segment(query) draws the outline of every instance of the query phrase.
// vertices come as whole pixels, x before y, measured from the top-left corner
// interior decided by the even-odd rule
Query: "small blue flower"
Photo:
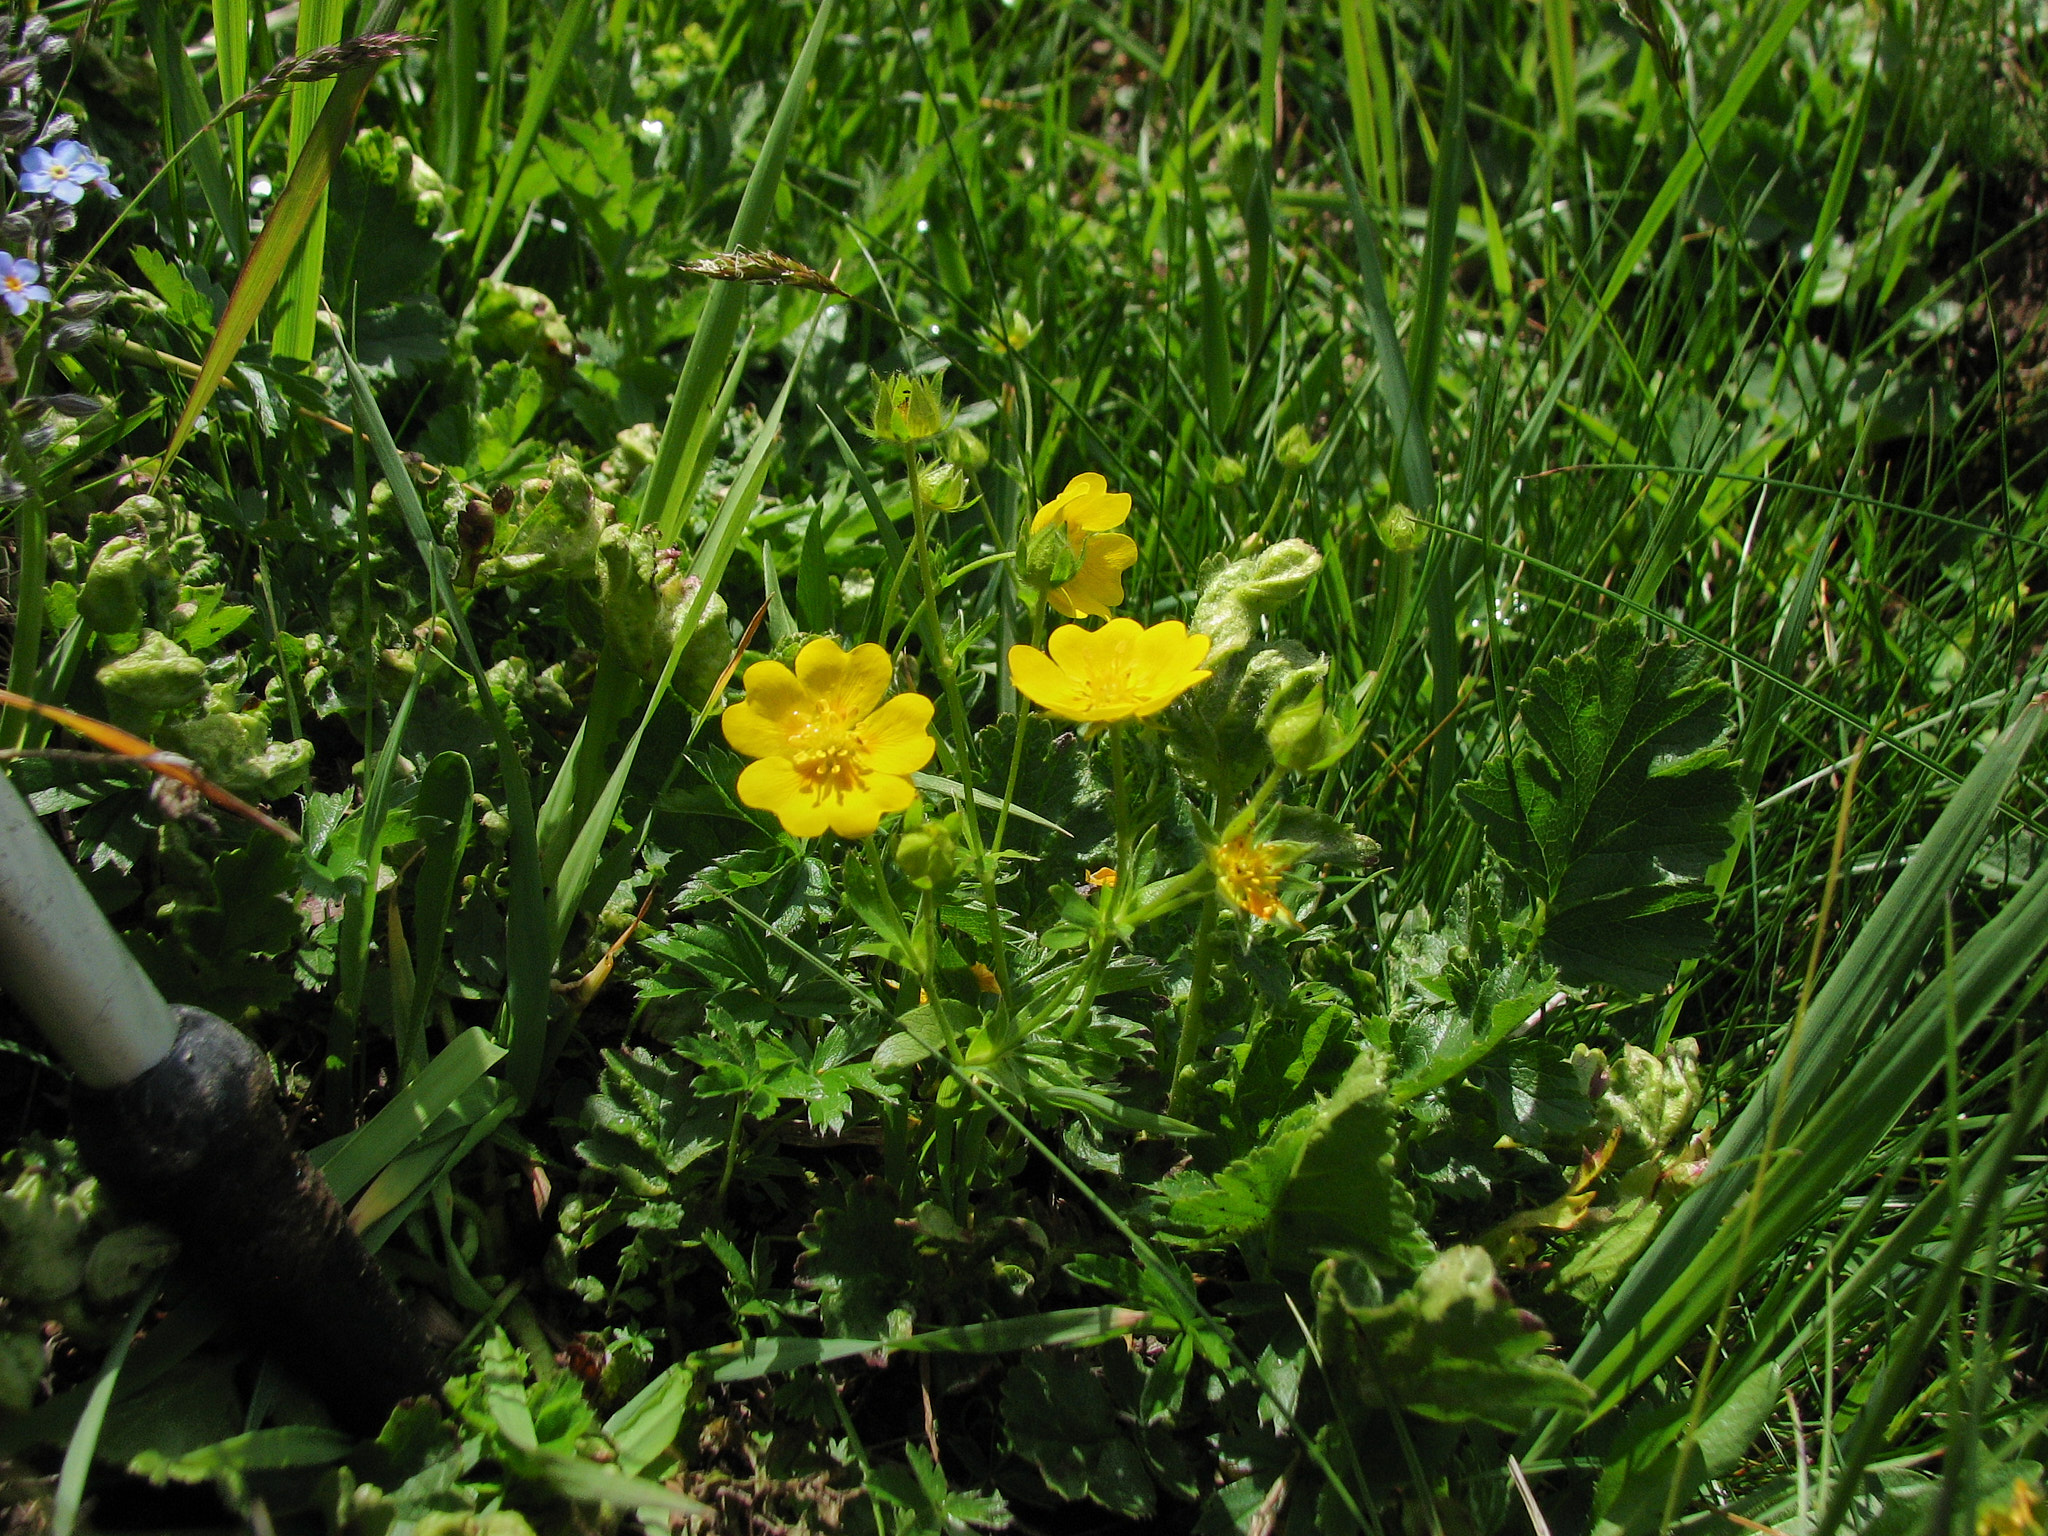
[[[97,184],[107,195],[118,197],[119,193],[108,179],[108,168],[98,161],[84,145],[75,140],[65,139],[48,148],[33,146],[22,152],[19,179],[22,190],[33,195],[51,197],[72,206],[80,201],[88,187]]]
[[[30,303],[49,302],[52,296],[49,289],[38,281],[41,275],[39,266],[31,260],[14,258],[10,253],[0,250],[0,300],[14,316],[23,315]]]

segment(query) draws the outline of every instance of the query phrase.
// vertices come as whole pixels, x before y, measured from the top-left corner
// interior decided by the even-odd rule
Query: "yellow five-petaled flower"
[[[1068,580],[1047,590],[1046,601],[1054,610],[1069,618],[1106,617],[1124,601],[1122,574],[1136,563],[1139,547],[1127,535],[1105,531],[1121,526],[1129,516],[1132,498],[1126,493],[1109,493],[1104,475],[1088,473],[1073,477],[1061,493],[1038,510],[1030,529],[1034,535],[1063,522],[1074,554],[1080,558],[1080,569]]]
[[[863,644],[848,654],[832,639],[818,638],[805,645],[795,659],[795,672],[773,660],[754,663],[745,674],[746,699],[727,708],[720,719],[725,736],[732,748],[755,759],[738,777],[738,796],[745,806],[773,812],[790,835],[813,838],[828,829],[850,839],[872,835],[883,815],[907,809],[919,795],[909,776],[929,763],[937,747],[927,730],[934,712],[931,700],[917,693],[900,694],[883,703],[891,673],[889,654],[877,644]]]
[[[1077,625],[1064,625],[1052,632],[1046,652],[1021,644],[1012,647],[1008,656],[1012,679],[1019,692],[1054,715],[1079,722],[1106,725],[1152,716],[1212,674],[1200,666],[1211,645],[1207,635],[1190,635],[1178,620],[1146,627],[1123,617],[1092,631]]]
[[[1296,849],[1282,844],[1252,842],[1248,837],[1240,835],[1226,840],[1209,851],[1209,860],[1221,892],[1232,904],[1253,918],[1294,923],[1293,913],[1276,897],[1282,880],[1295,859]]]

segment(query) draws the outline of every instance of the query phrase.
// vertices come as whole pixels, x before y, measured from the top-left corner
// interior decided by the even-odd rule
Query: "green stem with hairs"
[[[960,783],[962,820],[970,853],[979,872],[983,900],[990,926],[990,946],[998,990],[999,1008],[1006,1020],[1009,1011],[1010,979],[991,853],[979,829],[971,751],[972,732],[958,683],[957,667],[946,643],[939,602],[940,588],[930,554],[930,528],[937,511],[924,495],[916,449],[906,444],[903,451],[913,519],[912,551],[929,619],[927,641],[953,728],[952,743],[941,737],[938,744],[945,766]]]
[[[1176,1049],[1166,1114],[1175,1118],[1185,1118],[1186,1104],[1193,1085],[1195,1067],[1204,1044],[1203,1013],[1213,969],[1220,899],[1213,887],[1202,903],[1192,954],[1190,980]]]

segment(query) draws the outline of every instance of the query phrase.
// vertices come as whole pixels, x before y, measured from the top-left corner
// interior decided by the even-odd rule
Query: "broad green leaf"
[[[1778,1369],[1767,1365],[1736,1384],[1717,1410],[1704,1419],[1693,1447],[1680,1451],[1691,1404],[1689,1396],[1649,1408],[1622,1428],[1620,1446],[1610,1451],[1595,1500],[1595,1536],[1635,1536],[1659,1529],[1674,1478],[1681,1478],[1685,1498],[1709,1477],[1720,1477],[1733,1470],[1779,1404],[1783,1390]]]
[[[1632,622],[1605,625],[1589,648],[1532,673],[1521,707],[1522,742],[1498,753],[1460,793],[1495,850],[1528,885],[1541,906],[1543,952],[1567,981],[1649,992],[1669,981],[1680,961],[1705,952],[1714,899],[1703,878],[1732,844],[1731,822],[1740,805],[1739,777],[1724,744],[1730,727],[1731,689],[1705,676],[1700,652],[1668,643],[1647,643]]]
[[[663,1371],[605,1422],[605,1433],[617,1453],[617,1469],[628,1476],[636,1476],[673,1446],[684,1414],[697,1391],[696,1372],[686,1363],[680,1362]]]
[[[1133,1519],[1148,1519],[1156,1508],[1156,1493],[1140,1447],[1122,1428],[1115,1403],[1100,1379],[1084,1360],[1065,1353],[1031,1356],[1007,1373],[1002,1390],[1003,1418],[1011,1448],[1037,1468],[1051,1491],[1070,1502],[1086,1499]]]
[[[370,1184],[380,1171],[426,1134],[454,1101],[507,1054],[480,1028],[472,1027],[450,1044],[372,1120],[348,1136],[323,1145],[311,1154],[337,1198],[346,1202]]]
[[[1448,1423],[1477,1422],[1517,1429],[1539,1410],[1582,1412],[1591,1394],[1559,1361],[1540,1352],[1552,1341],[1536,1319],[1514,1306],[1483,1249],[1458,1246],[1444,1252],[1390,1303],[1378,1304],[1372,1279],[1347,1260],[1330,1260],[1317,1270],[1317,1332],[1325,1375],[1344,1411],[1401,1409]]]
[[[1166,1222],[1171,1241],[1204,1248],[1246,1243],[1263,1231],[1273,1267],[1305,1273],[1331,1252],[1353,1255],[1377,1270],[1412,1270],[1430,1262],[1434,1252],[1416,1220],[1414,1202],[1392,1169],[1397,1116],[1386,1089],[1383,1058],[1370,1048],[1359,1053],[1335,1093],[1286,1117],[1265,1144],[1210,1177],[1181,1173],[1161,1186],[1169,1201]]]
[[[1309,1124],[1293,1169],[1275,1201],[1269,1232],[1270,1253],[1276,1269],[1307,1271],[1332,1254],[1355,1255],[1376,1270],[1414,1270],[1430,1263],[1436,1251],[1418,1222],[1414,1201],[1395,1173],[1394,1154],[1398,1136],[1397,1112],[1386,1085],[1384,1057],[1370,1048],[1362,1050],[1336,1091],[1318,1107]]]
[[[128,1470],[159,1485],[169,1482],[193,1484],[211,1480],[220,1482],[234,1498],[242,1495],[246,1473],[318,1466],[341,1460],[357,1442],[354,1437],[330,1428],[301,1424],[257,1430],[175,1456],[151,1449],[134,1458]]]

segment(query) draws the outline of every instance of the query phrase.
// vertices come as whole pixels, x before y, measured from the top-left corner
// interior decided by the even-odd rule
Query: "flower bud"
[[[10,144],[21,144],[34,132],[35,120],[33,113],[21,108],[9,108],[0,112],[0,139]],[[18,220],[26,233],[26,221],[13,214],[12,219]],[[13,239],[18,240],[21,236],[15,235]]]
[[[1220,487],[1234,486],[1245,478],[1247,471],[1242,459],[1226,455],[1215,459],[1209,469],[1207,477],[1212,485]]]
[[[878,440],[899,445],[912,445],[937,437],[948,430],[953,412],[943,399],[941,387],[943,375],[912,375],[898,374],[875,378],[875,398],[869,434]]]
[[[1393,553],[1410,553],[1424,542],[1425,532],[1419,521],[1407,507],[1397,503],[1392,505],[1375,520],[1375,528],[1381,540]]]
[[[966,503],[968,490],[965,472],[958,465],[942,460],[923,465],[918,472],[919,491],[928,505],[942,512],[956,511]]]
[[[920,818],[915,826],[907,826],[895,840],[894,861],[912,885],[922,890],[938,890],[952,884],[958,876],[959,851],[953,815],[940,818]],[[914,806],[906,817],[919,815]]]
[[[1312,439],[1306,426],[1298,423],[1286,429],[1276,444],[1276,455],[1283,467],[1290,471],[1298,472],[1309,466],[1319,454],[1321,445]]]
[[[945,448],[945,457],[963,470],[973,472],[984,468],[990,459],[990,452],[985,441],[969,428],[956,426],[948,433]]]
[[[1278,692],[1269,703],[1262,724],[1266,742],[1277,766],[1299,774],[1320,771],[1340,759],[1352,744],[1341,724],[1327,708],[1324,675],[1328,668],[1326,659],[1305,690],[1293,689],[1283,698]]]
[[[36,77],[38,70],[37,60],[32,56],[13,59],[0,68],[0,89],[14,90],[24,88]]]
[[[1040,594],[1071,579],[1081,568],[1081,557],[1074,549],[1069,529],[1063,521],[1054,521],[1034,534],[1027,532],[1023,539],[1016,571],[1019,581]]]
[[[1205,577],[1189,629],[1212,638],[1208,664],[1212,669],[1250,643],[1256,633],[1259,619],[1303,592],[1324,563],[1319,550],[1302,540],[1290,538],[1249,556],[1211,569]]]
[[[48,19],[40,14],[34,14],[25,19],[22,25],[20,35],[20,46],[25,50],[37,49],[50,32]]]
[[[40,43],[37,50],[40,56],[46,59],[58,57],[67,51],[70,45],[68,38],[61,34],[53,33]]]
[[[60,323],[49,332],[45,344],[47,351],[58,353],[74,352],[89,342],[98,334],[99,328],[97,322],[89,320],[67,320]]]
[[[62,313],[68,319],[87,319],[96,316],[113,302],[116,296],[109,292],[86,292],[75,294],[66,299],[62,307]]]
[[[105,410],[105,403],[92,395],[67,393],[42,398],[39,403],[65,417],[75,420],[88,420]]]
[[[77,117],[67,112],[56,114],[43,126],[37,137],[39,143],[49,143],[61,139],[71,137],[76,133],[78,126]]]
[[[1006,314],[999,340],[1002,349],[1011,352],[1019,352],[1035,337],[1039,328],[1020,310],[1012,309]]]

